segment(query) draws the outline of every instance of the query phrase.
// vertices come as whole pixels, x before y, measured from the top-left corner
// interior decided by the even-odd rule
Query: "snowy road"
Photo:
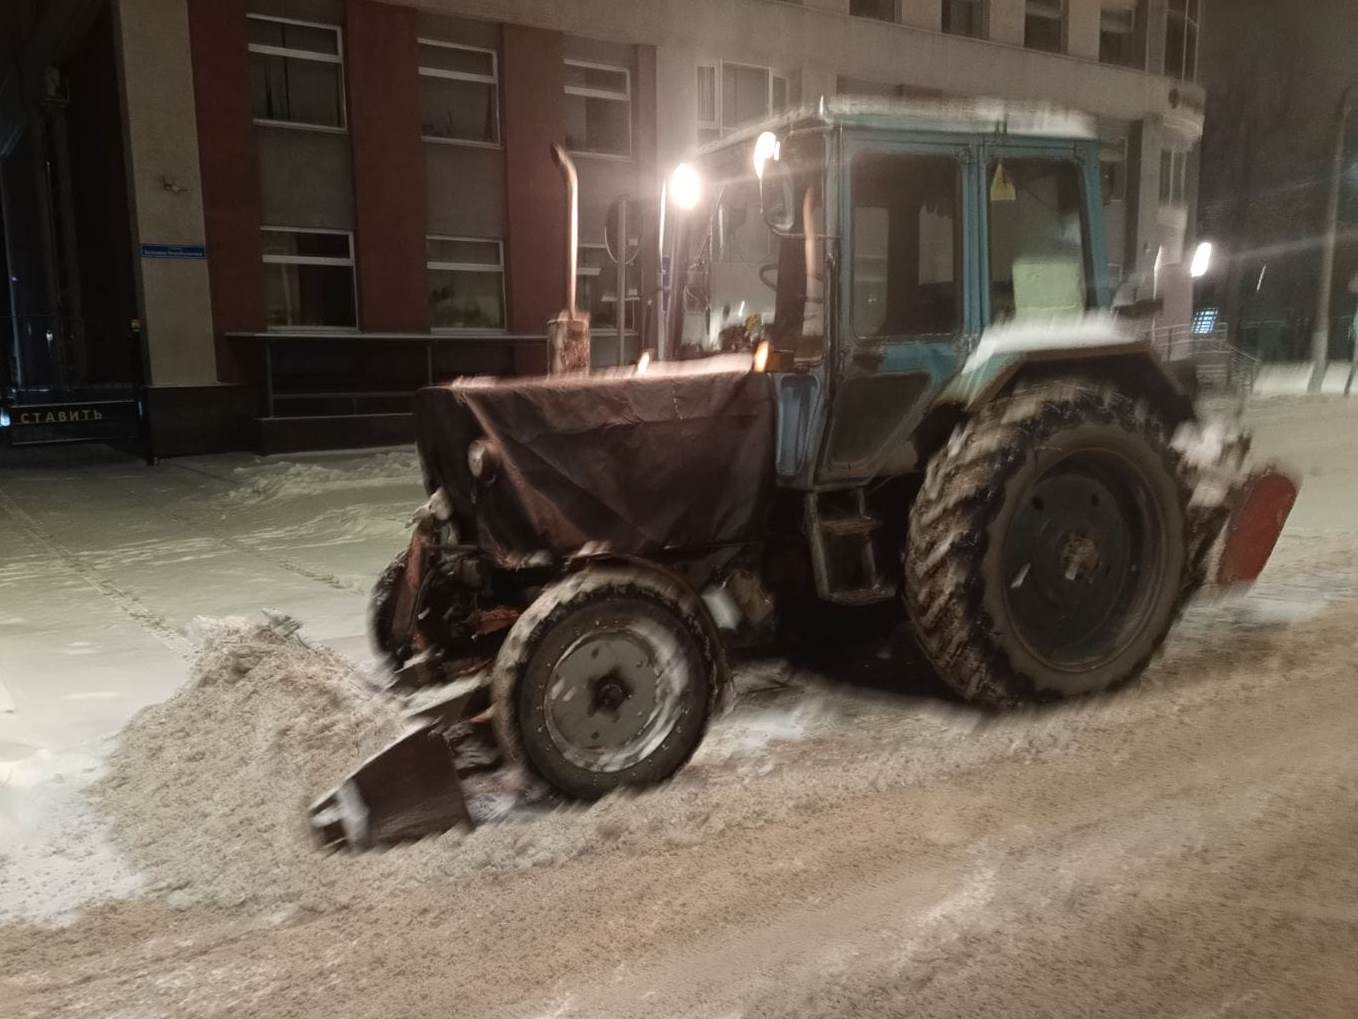
[[[1349,1016],[1358,1012],[1358,756],[1352,749],[1358,724],[1358,401],[1276,399],[1252,407],[1259,455],[1286,457],[1305,477],[1302,497],[1269,571],[1249,597],[1194,605],[1163,657],[1134,690],[1088,703],[984,719],[881,660],[825,676],[765,664],[742,673],[743,698],[679,779],[664,789],[354,861],[341,858],[301,880],[282,863],[242,852],[216,869],[252,879],[215,898],[204,866],[130,901],[90,908],[67,926],[0,926],[0,1000],[18,1016],[344,1015],[625,1016],[1035,1015]],[[37,467],[0,474],[0,542],[21,550],[0,575],[0,664],[17,710],[0,718],[9,746],[67,748],[117,725],[133,706],[161,698],[182,678],[185,631],[194,615],[239,615],[270,605],[305,621],[311,637],[359,654],[364,587],[401,539],[403,517],[418,496],[408,453],[281,463],[217,457],[157,470],[102,462],[86,486]],[[11,783],[0,798],[34,833],[32,786]],[[87,676],[76,639],[122,657],[115,671]],[[135,894],[135,866],[110,858],[128,874],[104,873],[106,894]],[[68,898],[92,891],[69,878]]]

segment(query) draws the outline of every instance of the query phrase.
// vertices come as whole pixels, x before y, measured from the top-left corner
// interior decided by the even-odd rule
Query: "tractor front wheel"
[[[922,644],[943,679],[967,700],[995,706],[1085,694],[1118,686],[1137,677],[1162,643],[1192,585],[1186,545],[1187,492],[1160,420],[1117,390],[1076,380],[1039,384],[989,406],[961,426],[931,463],[911,512],[905,569],[908,608]]]
[[[505,753],[560,791],[577,798],[594,799],[622,786],[650,785],[667,779],[689,759],[701,742],[710,712],[725,681],[724,657],[700,600],[680,582],[660,572],[624,566],[586,568],[545,589],[514,625],[497,659],[492,691],[497,739]]]

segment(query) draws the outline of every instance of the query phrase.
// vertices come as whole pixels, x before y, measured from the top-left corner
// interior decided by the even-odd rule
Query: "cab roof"
[[[816,103],[803,105],[742,128],[728,136],[698,148],[698,154],[713,152],[754,138],[764,131],[780,132],[790,128],[812,126],[850,126],[889,131],[913,131],[972,135],[1005,135],[1091,141],[1098,140],[1096,120],[1088,114],[1047,104],[986,99],[926,100],[852,96],[822,97]]]

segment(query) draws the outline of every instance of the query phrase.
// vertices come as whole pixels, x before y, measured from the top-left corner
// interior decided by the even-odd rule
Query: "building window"
[[[427,240],[427,272],[431,326],[435,329],[471,328],[502,329],[505,324],[505,305],[502,243],[498,240],[435,236],[429,236]]]
[[[494,51],[464,46],[423,38],[418,40],[420,87],[421,133],[426,140],[467,142],[499,145],[498,82],[497,56]]]
[[[577,266],[577,304],[590,313],[591,325],[596,331],[617,332],[617,266],[608,256],[606,248],[601,244],[581,244],[578,249]],[[628,282],[626,290],[626,331],[635,331],[639,298],[634,282]],[[634,239],[629,242],[629,248],[634,252],[638,242]],[[629,268],[628,276],[635,271]]]
[[[355,279],[351,232],[303,229],[272,226],[263,228],[263,260],[265,264],[266,321],[270,328],[305,327],[352,328],[356,326]]]
[[[850,15],[892,22],[896,21],[896,5],[895,0],[850,0]]]
[[[1064,48],[1063,41],[1064,19],[1064,0],[1026,0],[1024,45],[1028,48],[1052,52],[1062,52]]]
[[[697,68],[698,122],[699,142],[706,142],[782,110],[787,106],[787,79],[774,73],[767,67],[724,62],[720,65],[702,65]]]
[[[253,102],[253,116],[256,121],[342,129],[345,125],[342,40],[339,27],[252,15],[248,15],[248,44]]]
[[[1169,76],[1188,81],[1196,80],[1200,15],[1200,0],[1168,0],[1166,11],[1166,23],[1164,73]]]
[[[942,0],[942,30],[946,33],[976,38],[981,38],[984,34],[984,0]]]
[[[1144,68],[1145,61],[1138,31],[1138,6],[1135,2],[1129,3],[1125,1],[1117,3],[1107,3],[1101,8],[1100,21],[1100,39],[1099,60],[1104,63],[1135,68]]]
[[[566,148],[575,153],[627,156],[631,155],[631,120],[630,73],[626,68],[569,60],[565,64]]]
[[[1126,139],[1119,139],[1114,142],[1105,143],[1101,148],[1099,158],[1102,200],[1104,204],[1125,201],[1126,195],[1126,176],[1127,144]]]
[[[1183,151],[1162,150],[1161,155],[1159,200],[1162,206],[1181,207],[1187,205],[1187,171],[1188,153]]]

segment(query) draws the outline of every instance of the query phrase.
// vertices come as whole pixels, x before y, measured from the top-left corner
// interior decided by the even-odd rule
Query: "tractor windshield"
[[[678,245],[680,320],[678,324],[677,351],[680,358],[749,350],[765,339],[773,349],[801,358],[820,357],[824,346],[824,146],[821,137],[809,135],[785,139],[779,159],[791,183],[787,201],[796,211],[794,228],[778,233],[766,223],[753,164],[753,143],[717,153],[703,163],[704,197],[688,215]]]

